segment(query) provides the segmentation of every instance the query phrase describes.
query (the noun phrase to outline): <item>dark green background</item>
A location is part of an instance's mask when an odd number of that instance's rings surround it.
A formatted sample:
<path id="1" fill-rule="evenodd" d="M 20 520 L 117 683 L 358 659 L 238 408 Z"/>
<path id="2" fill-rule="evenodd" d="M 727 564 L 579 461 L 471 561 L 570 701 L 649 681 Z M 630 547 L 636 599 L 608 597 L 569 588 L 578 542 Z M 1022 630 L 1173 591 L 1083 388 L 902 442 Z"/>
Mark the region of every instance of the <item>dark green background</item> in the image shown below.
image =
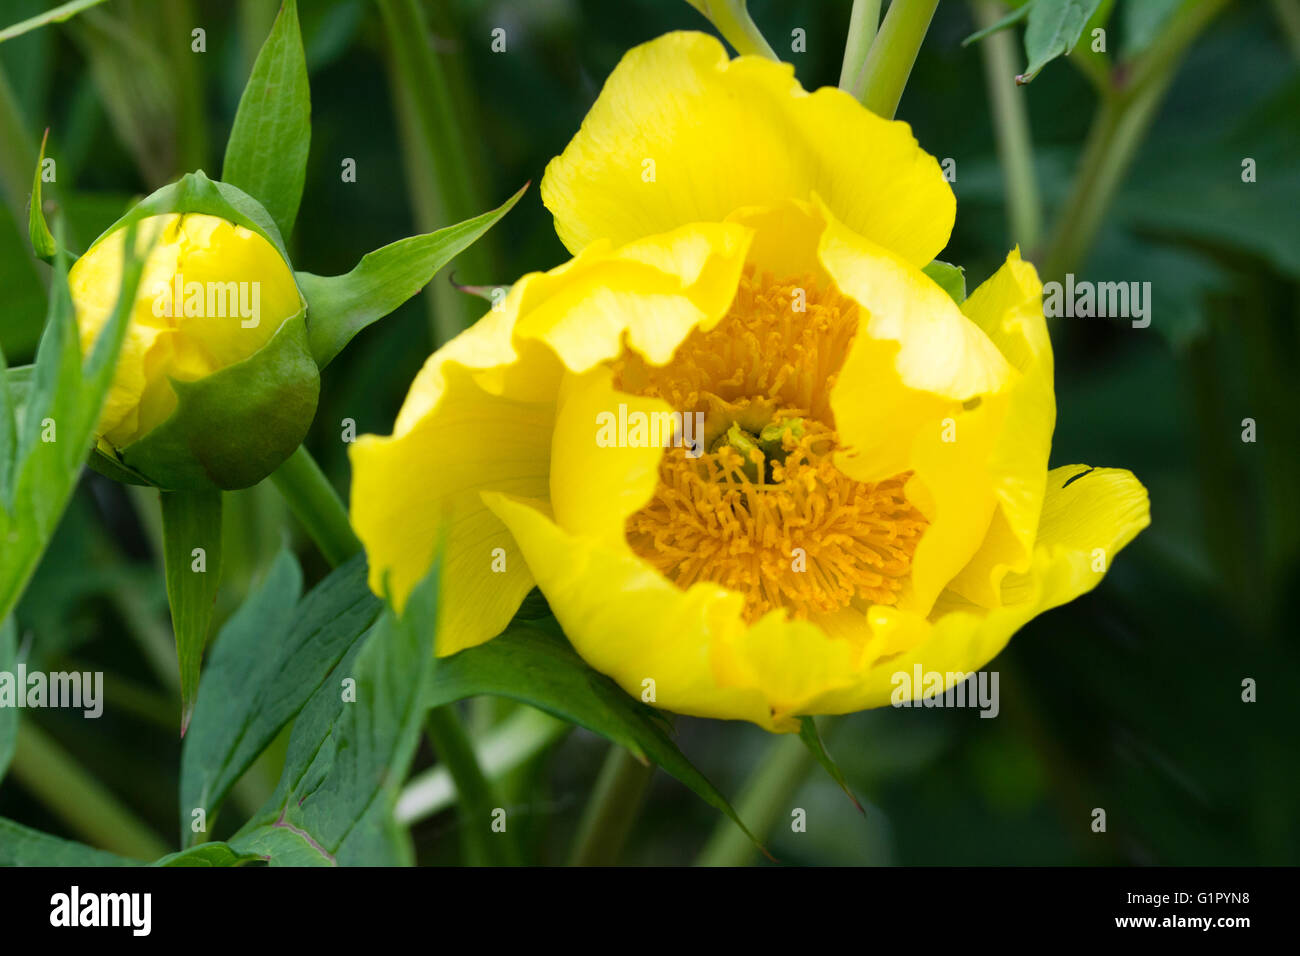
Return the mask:
<path id="1" fill-rule="evenodd" d="M 1127 177 L 1080 279 L 1152 282 L 1152 327 L 1096 318 L 1053 321 L 1059 417 L 1051 462 L 1130 467 L 1151 491 L 1152 525 L 1119 558 L 1097 591 L 1028 625 L 993 665 L 1001 674 L 1001 716 L 982 721 L 974 711 L 885 710 L 837 723 L 829 746 L 869 808 L 864 821 L 818 769 L 792 803 L 809 811 L 807 834 L 777 824 L 772 850 L 784 861 L 825 864 L 1298 863 L 1296 615 L 1300 615 L 1300 430 L 1294 405 L 1300 308 L 1300 72 L 1269 2 L 1237 2 L 1195 42 Z M 39 133 L 48 125 L 59 179 L 49 192 L 71 220 L 73 247 L 82 249 L 134 199 L 196 165 L 214 175 L 251 59 L 276 10 L 273 2 L 111 2 L 94 13 L 0 45 L 0 60 L 22 134 L 0 141 L 0 338 L 13 365 L 28 358 L 42 319 L 48 271 L 25 252 L 25 206 Z M 547 160 L 563 148 L 622 52 L 669 29 L 707 27 L 682 0 L 508 0 L 432 4 L 437 48 L 460 78 L 479 191 L 477 212 L 497 204 L 529 179 L 535 186 L 495 231 L 463 283 L 504 283 L 565 258 L 536 188 Z M 142 494 L 88 475 L 18 613 L 36 661 L 103 668 L 117 684 L 104 717 L 95 723 L 49 711 L 33 718 L 165 835 L 173 832 L 179 757 L 173 695 L 146 663 L 137 634 L 168 642 L 154 502 Z M 370 0 L 301 0 L 313 96 L 313 136 L 305 194 L 291 253 L 296 267 L 323 274 L 347 271 L 364 252 L 416 231 L 379 14 Z M 957 228 L 943 258 L 965 265 L 971 288 L 998 266 L 1010 243 L 979 47 L 959 44 L 974 28 L 966 3 L 942 2 L 898 111 L 931 154 L 956 159 Z M 368 330 L 327 370 L 311 447 L 343 490 L 348 477 L 339 421 L 354 418 L 358 431 L 388 432 L 408 384 L 434 345 L 424 296 Z M 593 736 L 579 732 L 513 780 L 513 806 L 550 859 L 560 860 L 605 749 Z M 1090 86 L 1066 60 L 1055 61 L 1026 90 L 1041 185 L 1049 210 L 1064 196 L 1096 102 Z M 783 55 L 794 27 L 807 31 L 807 53 L 790 55 L 806 88 L 837 83 L 850 2 L 752 0 L 754 18 Z M 719 817 L 683 787 L 660 773 L 627 857 L 634 862 L 686 862 L 697 852 Z M 235 495 L 220 616 L 226 616 L 263 572 L 291 521 L 271 488 Z M 681 747 L 731 797 L 769 742 L 749 725 L 681 720 Z M 449 812 L 416 827 L 421 862 L 455 860 L 457 819 Z M 12 782 L 0 789 L 0 814 L 60 834 L 67 830 Z M 2 24 L 44 9 L 40 0 L 4 0 Z M 325 568 L 301 534 L 295 541 L 311 581 Z M 275 779 L 272 756 L 244 784 L 251 795 Z M 490 31 L 505 26 L 509 52 L 490 53 Z M 1241 159 L 1257 159 L 1258 183 L 1241 183 Z M 207 53 L 189 51 L 193 26 L 207 30 Z M 342 158 L 357 160 L 358 183 L 340 182 Z M 1258 703 L 1241 702 L 1241 681 L 1258 681 Z M 1107 833 L 1090 831 L 1094 807 L 1106 808 Z M 1240 441 L 1245 417 L 1257 421 L 1258 442 Z"/>

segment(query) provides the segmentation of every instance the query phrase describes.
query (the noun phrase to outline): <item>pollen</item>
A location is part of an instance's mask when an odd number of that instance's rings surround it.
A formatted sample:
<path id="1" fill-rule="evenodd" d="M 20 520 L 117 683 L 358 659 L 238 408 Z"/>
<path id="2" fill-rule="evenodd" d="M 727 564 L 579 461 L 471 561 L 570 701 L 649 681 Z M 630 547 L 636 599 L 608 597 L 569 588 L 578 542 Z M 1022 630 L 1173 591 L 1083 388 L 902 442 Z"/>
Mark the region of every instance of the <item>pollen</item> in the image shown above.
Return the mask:
<path id="1" fill-rule="evenodd" d="M 665 448 L 653 499 L 628 519 L 625 532 L 633 550 L 681 588 L 706 580 L 743 594 L 748 621 L 781 607 L 798 619 L 830 614 L 848 606 L 897 603 L 927 521 L 905 497 L 908 472 L 872 484 L 851 480 L 834 465 L 834 453 L 842 449 L 829 399 L 858 323 L 858 305 L 811 276 L 779 280 L 747 269 L 729 312 L 713 329 L 693 332 L 665 366 L 653 366 L 631 353 L 615 364 L 615 382 L 624 391 L 664 399 L 675 411 L 704 413 L 705 433 L 698 455 L 681 448 Z"/>

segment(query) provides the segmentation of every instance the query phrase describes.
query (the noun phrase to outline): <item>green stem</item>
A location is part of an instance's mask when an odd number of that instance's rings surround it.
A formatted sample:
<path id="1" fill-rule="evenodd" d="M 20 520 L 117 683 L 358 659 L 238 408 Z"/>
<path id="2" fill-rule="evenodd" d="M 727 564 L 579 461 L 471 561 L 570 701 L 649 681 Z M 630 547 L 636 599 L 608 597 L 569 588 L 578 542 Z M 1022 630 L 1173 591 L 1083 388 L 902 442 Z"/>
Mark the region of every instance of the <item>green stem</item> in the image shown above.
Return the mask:
<path id="1" fill-rule="evenodd" d="M 390 83 L 396 104 L 407 179 L 418 229 L 425 233 L 478 215 L 486 206 L 475 170 L 483 168 L 479 160 L 482 138 L 473 133 L 469 111 L 457 108 L 466 96 L 465 82 L 452 55 L 436 54 L 431 44 L 432 30 L 419 0 L 378 0 L 387 42 Z M 435 346 L 455 336 L 483 313 L 480 302 L 456 290 L 448 280 L 450 267 L 446 267 L 428 284 L 426 297 Z M 463 281 L 490 282 L 493 278 L 493 237 L 484 237 L 458 256 L 455 265 Z M 507 46 L 518 41 L 506 35 Z"/>
<path id="2" fill-rule="evenodd" d="M 1082 265 L 1127 170 L 1175 74 L 1187 48 L 1213 16 L 1221 10 L 1228 0 L 1202 0 L 1182 9 L 1135 67 L 1129 84 L 1114 97 L 1102 100 L 1088 135 L 1078 173 L 1057 220 L 1046 254 L 1042 258 L 1042 274 L 1044 281 L 1058 280 Z"/>
<path id="3" fill-rule="evenodd" d="M 105 0 L 69 0 L 71 1 L 14 24 L 0 31 L 0 43 L 51 23 L 65 21 L 85 10 L 105 2 Z"/>
<path id="4" fill-rule="evenodd" d="M 536 756 L 570 731 L 574 725 L 522 704 L 511 716 L 485 733 L 474 749 L 485 774 L 490 781 L 496 782 Z M 440 763 L 408 781 L 398 799 L 394 813 L 399 823 L 409 825 L 437 814 L 457 801 L 457 788 L 446 765 Z M 494 700 L 498 698 L 476 698 L 476 700 Z"/>
<path id="5" fill-rule="evenodd" d="M 766 841 L 768 834 L 778 822 L 789 818 L 790 803 L 801 786 L 807 773 L 815 765 L 815 758 L 797 734 L 786 734 L 772 741 L 767 753 L 746 784 L 742 793 L 735 805 L 737 813 L 758 840 Z M 728 820 L 721 820 L 699 856 L 697 866 L 745 866 L 754 863 L 757 851 L 751 839 Z"/>
<path id="6" fill-rule="evenodd" d="M 746 0 L 688 0 L 705 14 L 731 46 L 741 55 L 756 55 L 775 60 L 780 59 L 768 43 L 748 13 Z"/>
<path id="7" fill-rule="evenodd" d="M 272 480 L 283 495 L 291 511 L 304 526 L 331 566 L 337 566 L 362 550 L 362 546 L 351 527 L 345 506 L 328 479 L 304 446 L 300 446 L 272 475 Z"/>
<path id="8" fill-rule="evenodd" d="M 494 831 L 493 826 L 497 812 L 504 809 L 478 763 L 473 745 L 452 705 L 432 709 L 426 720 L 426 732 L 439 760 L 447 769 L 455 784 L 458 796 L 458 807 L 468 860 L 475 865 L 518 865 L 520 861 L 513 837 L 508 828 L 503 832 Z"/>
<path id="9" fill-rule="evenodd" d="M 1008 207 L 1008 220 L 1012 241 L 1027 250 L 1036 248 L 1041 228 L 1041 209 L 1024 91 L 1015 83 L 1016 57 L 1012 32 L 1004 30 L 989 35 L 981 45 Z M 981 29 L 991 26 L 1001 18 L 1001 5 L 995 0 L 977 0 L 975 5 L 976 21 Z"/>
<path id="10" fill-rule="evenodd" d="M 79 767 L 76 762 L 30 720 L 20 722 L 11 770 L 13 776 L 82 838 L 102 849 L 140 860 L 152 861 L 168 853 L 168 848 L 150 829 L 119 802 L 105 787 Z"/>
<path id="11" fill-rule="evenodd" d="M 615 864 L 620 856 L 655 769 L 653 764 L 643 763 L 621 746 L 612 744 L 601 770 L 578 830 L 570 860 L 572 866 L 606 866 Z"/>
<path id="12" fill-rule="evenodd" d="M 888 120 L 893 118 L 921 45 L 938 4 L 938 0 L 893 0 L 867 55 L 858 86 L 850 91 L 869 109 Z"/>
<path id="13" fill-rule="evenodd" d="M 881 0 L 854 0 L 848 31 L 839 84 L 840 88 L 850 92 L 859 98 L 867 56 L 879 29 Z"/>

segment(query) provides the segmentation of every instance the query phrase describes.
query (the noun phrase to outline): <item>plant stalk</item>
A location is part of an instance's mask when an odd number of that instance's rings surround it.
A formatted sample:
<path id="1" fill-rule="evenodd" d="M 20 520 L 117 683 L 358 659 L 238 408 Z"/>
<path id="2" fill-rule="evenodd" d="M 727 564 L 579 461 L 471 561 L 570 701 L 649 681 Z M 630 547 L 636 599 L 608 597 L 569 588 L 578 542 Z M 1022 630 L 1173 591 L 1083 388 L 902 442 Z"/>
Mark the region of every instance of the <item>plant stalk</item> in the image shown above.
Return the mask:
<path id="1" fill-rule="evenodd" d="M 856 91 L 860 89 L 867 57 L 879 27 L 881 0 L 854 0 L 848 31 L 839 84 L 840 88 L 862 99 Z"/>
<path id="2" fill-rule="evenodd" d="M 455 784 L 458 797 L 458 808 L 468 861 L 475 865 L 518 865 L 521 861 L 506 817 L 506 830 L 499 832 L 493 828 L 498 813 L 505 809 L 480 767 L 473 745 L 452 705 L 432 709 L 426 719 L 426 733 L 440 761 L 447 769 Z"/>
<path id="3" fill-rule="evenodd" d="M 290 509 L 305 528 L 331 566 L 337 566 L 362 550 L 362 546 L 351 527 L 345 506 L 326 476 L 304 446 L 300 446 L 272 475 L 272 480 L 283 496 Z"/>
<path id="4" fill-rule="evenodd" d="M 938 0 L 893 0 L 867 55 L 858 85 L 851 92 L 870 110 L 887 119 L 893 119 L 922 42 L 938 4 Z"/>
<path id="5" fill-rule="evenodd" d="M 747 782 L 735 806 L 737 814 L 749 827 L 756 838 L 763 841 L 778 821 L 788 819 L 791 801 L 803 783 L 808 771 L 815 765 L 815 758 L 797 734 L 785 734 L 772 741 L 766 754 Z M 720 821 L 696 862 L 700 866 L 747 866 L 755 862 L 757 851 L 752 841 L 728 819 Z"/>
<path id="6" fill-rule="evenodd" d="M 50 737 L 28 720 L 22 720 L 19 725 L 15 749 L 10 771 L 27 789 L 83 839 L 102 849 L 139 860 L 152 861 L 171 851 L 155 834 L 100 783 L 89 775 Z"/>
<path id="7" fill-rule="evenodd" d="M 578 830 L 570 860 L 572 866 L 608 866 L 617 863 L 642 803 L 655 769 L 654 764 L 644 764 L 622 746 L 611 744 Z"/>
<path id="8" fill-rule="evenodd" d="M 1042 224 L 1041 208 L 1024 92 L 1014 81 L 1017 70 L 1013 36 L 1010 31 L 1003 30 L 989 35 L 981 44 L 986 78 L 1003 176 L 1011 241 L 1027 250 L 1037 248 Z M 1001 5 L 995 0 L 975 0 L 976 23 L 983 30 L 1001 19 Z"/>

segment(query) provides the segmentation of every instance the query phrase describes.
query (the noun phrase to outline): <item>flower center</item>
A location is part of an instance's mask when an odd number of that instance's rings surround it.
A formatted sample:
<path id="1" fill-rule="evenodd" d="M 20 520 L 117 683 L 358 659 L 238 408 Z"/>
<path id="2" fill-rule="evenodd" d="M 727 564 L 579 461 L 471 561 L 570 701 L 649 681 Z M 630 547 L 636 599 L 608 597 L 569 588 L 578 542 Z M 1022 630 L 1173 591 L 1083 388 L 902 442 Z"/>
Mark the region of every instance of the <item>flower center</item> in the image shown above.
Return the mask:
<path id="1" fill-rule="evenodd" d="M 833 453 L 840 448 L 829 397 L 858 324 L 858 307 L 834 288 L 821 289 L 813 278 L 779 280 L 747 270 L 729 312 L 711 331 L 694 331 L 665 366 L 655 368 L 633 353 L 615 363 L 615 383 L 624 391 L 664 399 L 675 411 L 704 413 L 703 453 L 692 458 L 684 448 L 665 448 L 654 498 L 628 519 L 625 533 L 634 551 L 683 589 L 698 581 L 710 581 L 745 595 L 745 618 L 752 621 L 774 608 L 785 607 L 797 618 L 834 612 L 849 605 L 895 604 L 927 521 L 904 496 L 908 472 L 873 484 L 851 480 L 833 465 Z"/>

